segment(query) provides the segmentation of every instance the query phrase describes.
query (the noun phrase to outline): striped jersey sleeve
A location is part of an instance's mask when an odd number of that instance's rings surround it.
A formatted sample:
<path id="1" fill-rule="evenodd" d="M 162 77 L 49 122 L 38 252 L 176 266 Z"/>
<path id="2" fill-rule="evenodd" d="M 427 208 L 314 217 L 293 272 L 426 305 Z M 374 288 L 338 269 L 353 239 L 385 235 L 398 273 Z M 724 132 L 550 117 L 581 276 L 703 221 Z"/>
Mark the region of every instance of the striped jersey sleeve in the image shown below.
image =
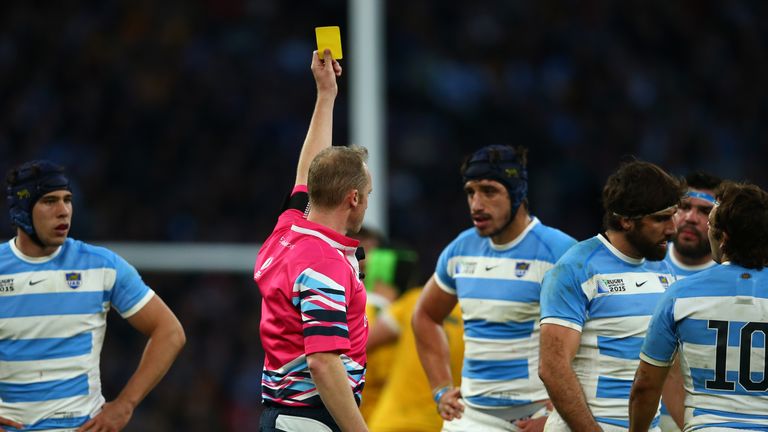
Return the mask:
<path id="1" fill-rule="evenodd" d="M 452 295 L 456 295 L 456 282 L 454 278 L 454 275 L 456 268 L 450 268 L 451 258 L 456 254 L 455 250 L 458 242 L 454 241 L 447 246 L 441 253 L 436 266 L 435 279 L 440 288 L 447 293 Z M 461 266 L 461 263 L 453 263 L 454 266 Z"/>
<path id="2" fill-rule="evenodd" d="M 674 290 L 670 289 L 663 296 L 656 309 L 649 325 L 648 332 L 644 341 L 640 355 L 641 359 L 650 364 L 660 367 L 668 367 L 672 362 L 677 346 L 676 327 L 674 317 Z"/>
<path id="3" fill-rule="evenodd" d="M 556 324 L 581 331 L 587 315 L 587 308 L 589 301 L 572 271 L 571 267 L 564 263 L 557 263 L 545 276 L 542 283 L 541 306 L 542 323 Z"/>
<path id="4" fill-rule="evenodd" d="M 305 354 L 336 351 L 345 352 L 350 349 L 349 333 L 347 319 L 347 293 L 344 287 L 338 281 L 343 275 L 339 268 L 339 263 L 332 260 L 323 260 L 304 270 L 297 278 L 293 288 L 293 305 L 300 309 L 305 343 Z"/>
<path id="5" fill-rule="evenodd" d="M 119 255 L 113 254 L 115 274 L 115 283 L 110 292 L 110 300 L 111 304 L 120 314 L 123 318 L 127 318 L 138 312 L 152 298 L 153 292 L 143 281 L 136 269 Z"/>

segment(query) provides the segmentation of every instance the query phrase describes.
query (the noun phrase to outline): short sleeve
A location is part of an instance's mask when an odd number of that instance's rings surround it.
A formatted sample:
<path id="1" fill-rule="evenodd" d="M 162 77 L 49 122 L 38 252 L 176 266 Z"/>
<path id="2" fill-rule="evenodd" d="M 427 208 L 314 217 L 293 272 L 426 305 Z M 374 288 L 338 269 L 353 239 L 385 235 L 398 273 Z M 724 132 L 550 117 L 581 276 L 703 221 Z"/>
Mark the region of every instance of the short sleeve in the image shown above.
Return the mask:
<path id="1" fill-rule="evenodd" d="M 586 319 L 586 313 L 589 301 L 581 288 L 581 283 L 573 274 L 571 267 L 566 263 L 559 263 L 546 273 L 542 282 L 542 286 L 540 303 L 541 307 L 541 324 L 555 324 L 581 331 Z"/>
<path id="2" fill-rule="evenodd" d="M 347 317 L 347 300 L 350 294 L 348 288 L 341 283 L 345 278 L 344 267 L 342 262 L 329 259 L 326 259 L 312 263 L 312 267 L 307 268 L 300 273 L 294 284 L 294 292 L 298 293 L 298 306 L 301 312 L 305 351 L 306 355 L 318 352 L 345 352 L 350 349 L 350 345 Z"/>
<path id="3" fill-rule="evenodd" d="M 121 257 L 115 254 L 114 259 L 115 281 L 110 292 L 110 300 L 111 304 L 120 314 L 124 318 L 128 318 L 137 312 L 149 302 L 154 293 L 143 281 L 136 269 Z"/>
<path id="4" fill-rule="evenodd" d="M 453 278 L 454 272 L 450 267 L 451 263 L 451 259 L 455 254 L 455 241 L 446 247 L 439 256 L 435 272 L 435 280 L 442 290 L 452 295 L 456 295 L 456 286 L 454 276 Z"/>
<path id="5" fill-rule="evenodd" d="M 641 350 L 640 358 L 650 364 L 661 367 L 666 367 L 670 365 L 674 356 L 677 346 L 676 323 L 674 319 L 674 306 L 675 298 L 672 294 L 674 291 L 667 290 L 656 308 L 650 323 L 648 331 Z"/>

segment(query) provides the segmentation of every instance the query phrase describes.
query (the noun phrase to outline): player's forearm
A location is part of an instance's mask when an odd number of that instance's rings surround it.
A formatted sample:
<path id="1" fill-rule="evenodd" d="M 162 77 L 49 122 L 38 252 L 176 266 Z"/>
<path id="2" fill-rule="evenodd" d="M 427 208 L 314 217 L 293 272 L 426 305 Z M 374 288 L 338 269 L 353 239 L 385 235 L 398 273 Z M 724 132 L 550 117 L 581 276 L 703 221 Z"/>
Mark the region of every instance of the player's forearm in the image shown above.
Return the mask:
<path id="1" fill-rule="evenodd" d="M 648 431 L 659 406 L 659 393 L 655 392 L 648 388 L 636 389 L 633 385 L 633 389 L 630 395 L 629 408 L 630 426 L 629 431 Z"/>
<path id="2" fill-rule="evenodd" d="M 441 325 L 435 322 L 426 314 L 421 312 L 417 309 L 414 314 L 412 320 L 412 324 L 415 336 L 417 352 L 423 368 L 427 376 L 432 389 L 441 386 L 452 385 L 453 381 L 450 366 L 450 352 L 447 337 L 444 330 Z"/>
<path id="3" fill-rule="evenodd" d="M 669 367 L 660 367 L 652 365 L 641 360 L 637 369 L 630 393 L 629 407 L 630 423 L 630 431 L 647 431 L 650 426 L 652 421 L 658 410 L 660 397 L 669 371 Z M 670 393 L 671 402 L 676 403 L 674 396 Z"/>
<path id="4" fill-rule="evenodd" d="M 139 364 L 136 370 L 116 399 L 129 404 L 132 408 L 136 407 L 157 384 L 167 372 L 185 343 L 186 339 L 183 329 L 174 316 L 169 316 L 164 323 L 160 324 L 150 336 Z"/>
<path id="5" fill-rule="evenodd" d="M 582 388 L 571 366 L 570 361 L 563 361 L 554 356 L 541 352 L 542 357 L 539 374 L 547 390 L 551 401 L 558 413 L 573 431 L 597 431 L 602 430 L 594 418 L 586 402 Z"/>
<path id="6" fill-rule="evenodd" d="M 334 353 L 316 353 L 308 356 L 308 362 L 310 373 L 324 404 L 342 431 L 368 431 L 367 427 L 356 403 L 349 383 L 346 371 L 338 355 Z"/>
<path id="7" fill-rule="evenodd" d="M 662 392 L 663 400 L 671 416 L 679 428 L 683 429 L 684 420 L 685 402 L 685 395 L 684 384 L 679 364 L 678 357 L 670 368 Z"/>

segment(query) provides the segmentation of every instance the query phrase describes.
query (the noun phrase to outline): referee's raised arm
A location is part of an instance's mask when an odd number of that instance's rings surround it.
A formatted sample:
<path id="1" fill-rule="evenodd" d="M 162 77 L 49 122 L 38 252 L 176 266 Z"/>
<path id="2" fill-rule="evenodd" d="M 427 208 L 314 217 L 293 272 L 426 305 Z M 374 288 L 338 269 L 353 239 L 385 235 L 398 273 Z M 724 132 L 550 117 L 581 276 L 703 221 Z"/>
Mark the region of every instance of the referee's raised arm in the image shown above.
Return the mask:
<path id="1" fill-rule="evenodd" d="M 341 76 L 342 69 L 339 63 L 333 59 L 330 50 L 325 49 L 322 59 L 317 51 L 313 52 L 311 68 L 317 87 L 317 98 L 312 118 L 299 158 L 297 169 L 295 185 L 306 185 L 310 163 L 320 151 L 332 145 L 333 107 L 338 90 L 336 78 Z"/>

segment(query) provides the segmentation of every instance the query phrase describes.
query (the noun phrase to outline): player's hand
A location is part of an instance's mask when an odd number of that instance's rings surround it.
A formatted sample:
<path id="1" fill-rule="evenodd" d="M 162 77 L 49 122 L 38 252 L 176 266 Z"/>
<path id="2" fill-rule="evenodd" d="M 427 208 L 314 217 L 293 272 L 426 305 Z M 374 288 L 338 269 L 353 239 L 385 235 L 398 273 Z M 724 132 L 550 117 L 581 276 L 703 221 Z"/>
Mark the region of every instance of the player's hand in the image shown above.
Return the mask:
<path id="1" fill-rule="evenodd" d="M 464 410 L 464 406 L 460 400 L 461 395 L 459 388 L 454 388 L 444 393 L 439 400 L 437 408 L 438 412 L 443 419 L 449 421 L 455 419 L 461 418 Z"/>
<path id="2" fill-rule="evenodd" d="M 338 91 L 336 77 L 341 76 L 342 72 L 341 65 L 335 60 L 331 56 L 330 50 L 326 49 L 322 56 L 318 51 L 314 51 L 311 67 L 317 86 L 318 95 L 325 94 L 335 97 Z"/>
<path id="3" fill-rule="evenodd" d="M 514 423 L 518 430 L 522 432 L 542 432 L 548 417 L 542 416 L 543 417 L 534 418 L 523 420 L 519 420 Z"/>
<path id="4" fill-rule="evenodd" d="M 127 425 L 133 413 L 133 407 L 127 403 L 116 400 L 104 404 L 101 412 L 78 429 L 77 432 L 119 432 Z"/>
<path id="5" fill-rule="evenodd" d="M 0 417 L 0 425 L 10 426 L 17 429 L 23 429 L 23 424 L 11 420 L 3 417 Z M 5 430 L 4 428 L 0 427 L 0 432 L 4 432 Z"/>

